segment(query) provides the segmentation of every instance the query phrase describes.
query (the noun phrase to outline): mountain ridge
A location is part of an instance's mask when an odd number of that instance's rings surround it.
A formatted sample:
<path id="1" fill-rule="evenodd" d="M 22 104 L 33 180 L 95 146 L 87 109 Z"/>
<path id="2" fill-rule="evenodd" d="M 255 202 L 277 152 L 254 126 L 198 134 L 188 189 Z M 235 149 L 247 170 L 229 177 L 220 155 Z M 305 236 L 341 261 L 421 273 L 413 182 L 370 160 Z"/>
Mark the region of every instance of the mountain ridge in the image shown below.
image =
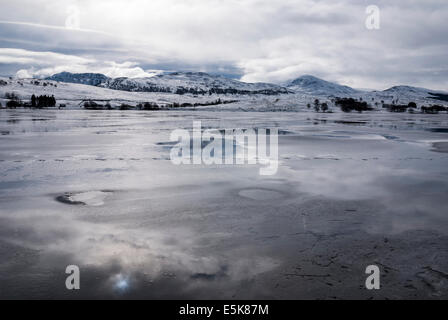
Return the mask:
<path id="1" fill-rule="evenodd" d="M 297 93 L 302 93 L 320 95 L 349 95 L 361 92 L 348 86 L 342 85 L 332 82 L 327 81 L 311 75 L 304 75 L 288 82 L 287 87 L 291 89 Z"/>
<path id="2" fill-rule="evenodd" d="M 293 93 L 320 96 L 350 96 L 362 94 L 401 95 L 412 97 L 426 95 L 430 98 L 446 101 L 448 93 L 440 90 L 434 90 L 406 85 L 397 85 L 381 91 L 365 91 L 325 80 L 311 75 L 303 75 L 280 85 L 262 82 L 254 83 L 243 82 L 235 79 L 231 79 L 221 75 L 214 75 L 203 72 L 178 72 L 165 73 L 143 78 L 131 78 L 125 77 L 111 78 L 99 73 L 77 73 L 63 72 L 55 74 L 44 79 L 62 82 L 90 85 L 117 90 L 135 92 L 168 92 L 172 93 L 201 95 L 210 94 L 238 94 L 247 95 L 252 94 L 273 95 Z"/>
<path id="3" fill-rule="evenodd" d="M 100 73 L 72 73 L 64 71 L 45 78 L 45 80 L 60 81 L 60 82 L 73 83 L 92 85 L 96 86 L 106 81 L 110 78 Z"/>
<path id="4" fill-rule="evenodd" d="M 251 94 L 272 95 L 285 94 L 290 93 L 287 88 L 274 84 L 266 83 L 248 83 L 218 75 L 212 75 L 202 72 L 174 72 L 155 75 L 151 77 L 139 78 L 129 78 L 125 77 L 111 78 L 101 74 L 86 73 L 82 74 L 72 74 L 67 72 L 63 72 L 46 78 L 46 80 L 52 80 L 64 82 L 93 85 L 116 90 L 136 92 L 165 92 L 181 94 L 186 94 L 188 93 L 197 95 L 214 94 L 238 94 L 247 95 Z"/>

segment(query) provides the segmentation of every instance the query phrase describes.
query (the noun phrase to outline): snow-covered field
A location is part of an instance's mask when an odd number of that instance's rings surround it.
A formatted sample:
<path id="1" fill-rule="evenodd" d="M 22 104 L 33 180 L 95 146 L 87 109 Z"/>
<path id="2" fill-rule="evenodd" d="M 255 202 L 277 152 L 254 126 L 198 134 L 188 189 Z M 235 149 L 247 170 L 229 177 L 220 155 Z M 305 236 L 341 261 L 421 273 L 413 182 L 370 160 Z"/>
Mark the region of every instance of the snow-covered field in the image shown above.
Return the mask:
<path id="1" fill-rule="evenodd" d="M 12 80 L 1 78 L 9 84 L 0 87 L 0 100 L 5 106 L 7 99 L 4 98 L 5 93 L 15 93 L 23 100 L 29 101 L 32 94 L 39 95 L 54 95 L 58 103 L 66 104 L 67 108 L 76 109 L 81 108 L 83 101 L 92 100 L 104 103 L 109 102 L 114 106 L 123 103 L 129 103 L 136 104 L 144 102 L 155 102 L 162 105 L 177 102 L 201 102 L 212 101 L 215 97 L 202 96 L 197 97 L 163 93 L 133 92 L 122 91 L 80 84 L 67 83 L 52 81 L 28 79 L 20 80 Z M 34 84 L 35 81 L 39 81 L 39 85 Z M 48 85 L 43 86 L 44 82 Z"/>
<path id="2" fill-rule="evenodd" d="M 387 103 L 407 104 L 412 101 L 416 103 L 418 107 L 436 104 L 448 106 L 448 102 L 434 99 L 429 93 L 438 92 L 428 89 L 400 86 L 381 91 L 362 91 L 332 83 L 310 76 L 303 76 L 293 81 L 285 87 L 262 83 L 249 84 L 229 79 L 219 76 L 212 76 L 200 73 L 175 73 L 152 78 L 134 79 L 117 78 L 98 86 L 37 79 L 16 79 L 0 78 L 0 103 L 5 107 L 7 100 L 4 95 L 11 92 L 17 95 L 25 102 L 29 102 L 31 95 L 54 95 L 57 101 L 57 105 L 62 104 L 71 109 L 80 109 L 85 101 L 90 100 L 103 104 L 109 103 L 113 108 L 123 104 L 128 104 L 134 106 L 140 103 L 149 102 L 164 106 L 176 103 L 205 104 L 213 102 L 219 99 L 223 101 L 236 101 L 229 104 L 214 105 L 197 107 L 196 109 L 214 111 L 278 111 L 299 112 L 306 111 L 308 103 L 312 105 L 315 99 L 328 103 L 332 112 L 340 112 L 340 107 L 336 107 L 332 101 L 335 97 L 351 97 L 364 100 L 378 111 L 382 111 L 382 102 Z M 208 90 L 212 88 L 226 89 L 231 88 L 239 92 L 248 91 L 255 94 L 191 94 L 175 94 L 177 88 L 184 88 L 198 90 Z M 154 85 L 163 88 L 170 88 L 171 92 L 149 92 L 139 91 Z M 285 92 L 274 95 L 259 94 L 260 90 L 273 90 L 277 92 Z M 116 90 L 110 88 L 126 88 L 131 91 Z M 71 79 L 61 78 L 66 82 Z M 1 86 L 2 81 L 7 84 Z"/>
<path id="3" fill-rule="evenodd" d="M 448 298 L 448 202 L 446 196 L 448 192 L 448 115 L 436 115 L 377 113 L 355 114 L 315 114 L 298 102 L 299 112 L 243 112 L 236 107 L 230 111 L 211 109 L 153 112 L 139 111 L 35 110 L 0 110 L 0 298 L 16 298 L 297 298 Z M 275 176 L 259 176 L 258 165 L 220 166 L 186 165 L 176 166 L 169 160 L 170 134 L 176 128 L 191 128 L 194 120 L 200 120 L 205 129 L 279 128 L 279 170 Z M 131 101 L 154 99 L 210 99 L 165 94 L 131 93 L 80 85 L 58 83 L 57 88 L 28 85 L 13 88 L 21 95 L 53 93 L 60 99 L 74 104 L 92 95 Z M 365 289 L 365 268 L 372 263 L 381 267 L 381 290 L 373 292 Z M 81 291 L 65 290 L 65 267 L 73 264 L 81 268 Z M 249 97 L 240 105 L 264 111 L 280 97 Z M 297 99 L 297 95 L 284 95 L 281 99 Z"/>

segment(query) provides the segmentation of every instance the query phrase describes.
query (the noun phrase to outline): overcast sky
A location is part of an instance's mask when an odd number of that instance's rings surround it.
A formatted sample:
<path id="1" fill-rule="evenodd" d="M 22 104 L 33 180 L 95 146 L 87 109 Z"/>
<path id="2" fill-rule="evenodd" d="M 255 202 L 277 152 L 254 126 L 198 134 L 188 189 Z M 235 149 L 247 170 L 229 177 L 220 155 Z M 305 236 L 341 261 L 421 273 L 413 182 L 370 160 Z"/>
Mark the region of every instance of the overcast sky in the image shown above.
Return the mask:
<path id="1" fill-rule="evenodd" d="M 98 0 L 18 0 L 12 1 L 0 0 L 0 75 L 45 76 L 62 71 L 79 72 L 100 72 L 112 77 L 124 76 L 133 77 L 150 76 L 160 71 L 187 70 L 220 73 L 252 82 L 270 82 L 281 83 L 304 74 L 311 74 L 325 79 L 360 88 L 384 89 L 393 85 L 404 84 L 448 90 L 448 0 L 397 0 L 393 1 L 359 0 L 326 1 L 320 0 Z M 376 5 L 380 10 L 380 29 L 369 30 L 366 26 L 366 7 Z"/>

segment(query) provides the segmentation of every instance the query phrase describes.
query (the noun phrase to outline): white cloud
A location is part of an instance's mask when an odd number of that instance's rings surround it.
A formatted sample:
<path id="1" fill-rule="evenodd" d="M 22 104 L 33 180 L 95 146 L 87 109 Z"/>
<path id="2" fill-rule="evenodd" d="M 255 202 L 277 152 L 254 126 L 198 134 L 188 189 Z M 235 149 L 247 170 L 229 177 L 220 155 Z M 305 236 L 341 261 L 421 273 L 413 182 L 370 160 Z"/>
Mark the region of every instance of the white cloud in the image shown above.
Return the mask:
<path id="1" fill-rule="evenodd" d="M 29 72 L 29 70 L 22 69 L 18 71 L 17 70 L 16 77 L 20 79 L 32 78 L 33 76 L 33 74 Z"/>
<path id="2" fill-rule="evenodd" d="M 0 63 L 8 63 L 31 64 L 37 65 L 60 64 L 74 64 L 79 65 L 92 63 L 96 62 L 92 59 L 89 59 L 73 55 L 69 55 L 52 52 L 39 52 L 26 50 L 22 49 L 8 48 L 0 48 Z"/>
<path id="3" fill-rule="evenodd" d="M 137 65 L 139 63 L 127 61 L 120 63 L 112 61 L 101 62 L 94 59 L 83 58 L 81 57 L 51 52 L 37 52 L 20 49 L 0 48 L 0 63 L 13 63 L 21 65 L 31 65 L 26 69 L 21 69 L 16 73 L 16 77 L 22 78 L 39 77 L 46 77 L 64 71 L 76 73 L 91 72 L 98 73 L 102 73 L 110 77 L 128 77 L 132 78 L 141 77 L 149 77 L 157 74 L 153 71 L 147 72 Z"/>

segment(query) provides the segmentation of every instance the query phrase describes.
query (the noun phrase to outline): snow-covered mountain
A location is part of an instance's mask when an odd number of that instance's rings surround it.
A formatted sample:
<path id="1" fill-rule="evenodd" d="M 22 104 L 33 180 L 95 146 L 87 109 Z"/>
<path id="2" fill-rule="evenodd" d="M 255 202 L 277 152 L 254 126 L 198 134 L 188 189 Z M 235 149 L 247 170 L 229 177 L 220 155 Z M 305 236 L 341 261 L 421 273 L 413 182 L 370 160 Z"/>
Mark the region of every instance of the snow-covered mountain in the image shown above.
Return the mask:
<path id="1" fill-rule="evenodd" d="M 347 86 L 337 84 L 332 82 L 326 81 L 316 77 L 309 75 L 305 75 L 298 78 L 287 83 L 287 88 L 297 93 L 312 95 L 321 96 L 344 96 L 359 93 L 359 91 Z"/>
<path id="2" fill-rule="evenodd" d="M 243 82 L 218 75 L 213 75 L 201 72 L 177 72 L 160 74 L 152 77 L 142 78 L 110 78 L 102 74 L 89 73 L 77 74 L 63 72 L 46 78 L 55 82 L 81 84 L 99 89 L 108 90 L 110 96 L 120 95 L 130 100 L 129 94 L 141 94 L 162 96 L 179 97 L 171 100 L 176 101 L 181 98 L 185 100 L 186 96 L 195 97 L 201 97 L 238 95 L 238 100 L 245 100 L 253 95 L 281 97 L 281 101 L 293 104 L 303 101 L 312 101 L 316 98 L 323 99 L 334 97 L 351 97 L 364 100 L 373 105 L 380 106 L 382 102 L 387 103 L 406 104 L 412 101 L 422 105 L 448 102 L 448 93 L 429 89 L 406 86 L 396 86 L 383 91 L 362 91 L 320 79 L 310 75 L 305 75 L 287 83 L 283 86 L 266 83 L 249 83 Z"/>
<path id="3" fill-rule="evenodd" d="M 437 91 L 424 88 L 415 87 L 409 86 L 395 86 L 380 92 L 381 95 L 383 95 L 395 97 L 399 98 L 400 97 L 406 97 L 412 99 L 416 99 L 424 97 L 427 98 L 437 98 L 437 94 L 444 94 L 442 93 Z"/>
<path id="4" fill-rule="evenodd" d="M 284 94 L 289 93 L 287 89 L 278 85 L 263 83 L 247 83 L 217 75 L 212 75 L 200 72 L 173 72 L 175 73 L 162 74 L 147 78 L 122 78 L 110 79 L 99 85 L 103 87 L 118 90 L 138 92 L 168 92 L 180 94 L 184 94 L 189 93 L 198 95 L 211 94 L 256 94 L 271 95 Z"/>
<path id="5" fill-rule="evenodd" d="M 55 74 L 51 76 L 46 78 L 45 80 L 50 80 L 69 83 L 74 83 L 90 85 L 96 86 L 109 80 L 110 78 L 102 74 L 96 73 L 80 73 L 76 74 L 67 72 L 60 72 L 62 73 Z"/>
<path id="6" fill-rule="evenodd" d="M 49 80 L 35 79 L 23 79 L 0 77 L 0 107 L 6 106 L 11 96 L 15 96 L 25 103 L 29 103 L 32 95 L 40 95 L 55 96 L 58 105 L 62 104 L 69 108 L 79 108 L 87 101 L 94 101 L 103 105 L 107 103 L 115 108 L 124 104 L 134 106 L 143 103 L 154 103 L 162 107 L 173 104 L 197 104 L 201 109 L 216 110 L 276 111 L 308 111 L 307 104 L 313 103 L 316 98 L 329 104 L 334 112 L 340 109 L 333 105 L 333 100 L 328 92 L 306 94 L 302 93 L 295 93 L 282 87 L 266 84 L 249 84 L 221 77 L 195 73 L 196 74 L 175 73 L 163 76 L 141 79 L 109 79 L 97 86 L 83 84 Z M 437 104 L 448 106 L 448 93 L 434 90 L 404 86 L 398 86 L 382 91 L 358 91 L 357 93 L 345 96 L 365 101 L 378 110 L 382 110 L 383 103 L 405 105 L 414 101 L 419 107 Z M 256 92 L 262 90 L 280 90 L 289 94 L 267 95 L 261 95 L 241 94 L 237 95 L 216 93 L 221 90 L 215 90 L 210 94 L 212 88 L 230 88 L 239 92 Z M 151 88 L 148 83 L 159 88 L 169 88 L 171 92 L 151 92 L 146 88 Z M 183 94 L 176 93 L 179 88 L 193 88 L 193 93 Z M 217 100 L 226 101 L 230 103 L 215 105 Z M 200 87 L 208 94 L 196 94 Z M 118 89 L 126 84 L 131 85 L 124 91 Z M 332 90 L 334 96 L 344 97 L 344 94 L 337 94 Z M 71 82 L 75 80 L 68 78 L 59 78 Z M 143 88 L 132 87 L 136 85 L 148 86 Z M 114 88 L 113 84 L 120 85 Z"/>
<path id="7" fill-rule="evenodd" d="M 403 103 L 407 103 L 411 101 L 416 102 L 424 103 L 429 102 L 435 103 L 438 101 L 448 101 L 448 93 L 438 90 L 434 90 L 423 88 L 417 87 L 407 86 L 401 85 L 403 86 L 395 86 L 388 89 L 381 91 L 377 91 L 367 92 L 357 96 L 362 96 L 367 101 L 373 98 L 377 100 L 381 100 L 387 102 Z"/>
<path id="8" fill-rule="evenodd" d="M 395 86 L 393 87 L 383 91 L 383 93 L 388 94 L 403 96 L 414 97 L 418 97 L 425 96 L 428 98 L 434 98 L 440 100 L 448 101 L 448 93 L 439 91 L 437 90 L 432 90 L 424 88 L 415 87 L 409 86 Z"/>
<path id="9" fill-rule="evenodd" d="M 87 84 L 116 90 L 136 92 L 154 92 L 184 94 L 188 93 L 197 95 L 214 94 L 238 94 L 243 95 L 256 94 L 269 95 L 288 94 L 288 89 L 277 85 L 264 83 L 247 83 L 231 79 L 218 75 L 212 75 L 200 72 L 177 72 L 157 75 L 152 77 L 142 78 L 109 78 L 104 75 L 91 73 L 75 74 L 66 72 L 62 72 L 47 78 L 49 80 L 71 83 Z"/>

